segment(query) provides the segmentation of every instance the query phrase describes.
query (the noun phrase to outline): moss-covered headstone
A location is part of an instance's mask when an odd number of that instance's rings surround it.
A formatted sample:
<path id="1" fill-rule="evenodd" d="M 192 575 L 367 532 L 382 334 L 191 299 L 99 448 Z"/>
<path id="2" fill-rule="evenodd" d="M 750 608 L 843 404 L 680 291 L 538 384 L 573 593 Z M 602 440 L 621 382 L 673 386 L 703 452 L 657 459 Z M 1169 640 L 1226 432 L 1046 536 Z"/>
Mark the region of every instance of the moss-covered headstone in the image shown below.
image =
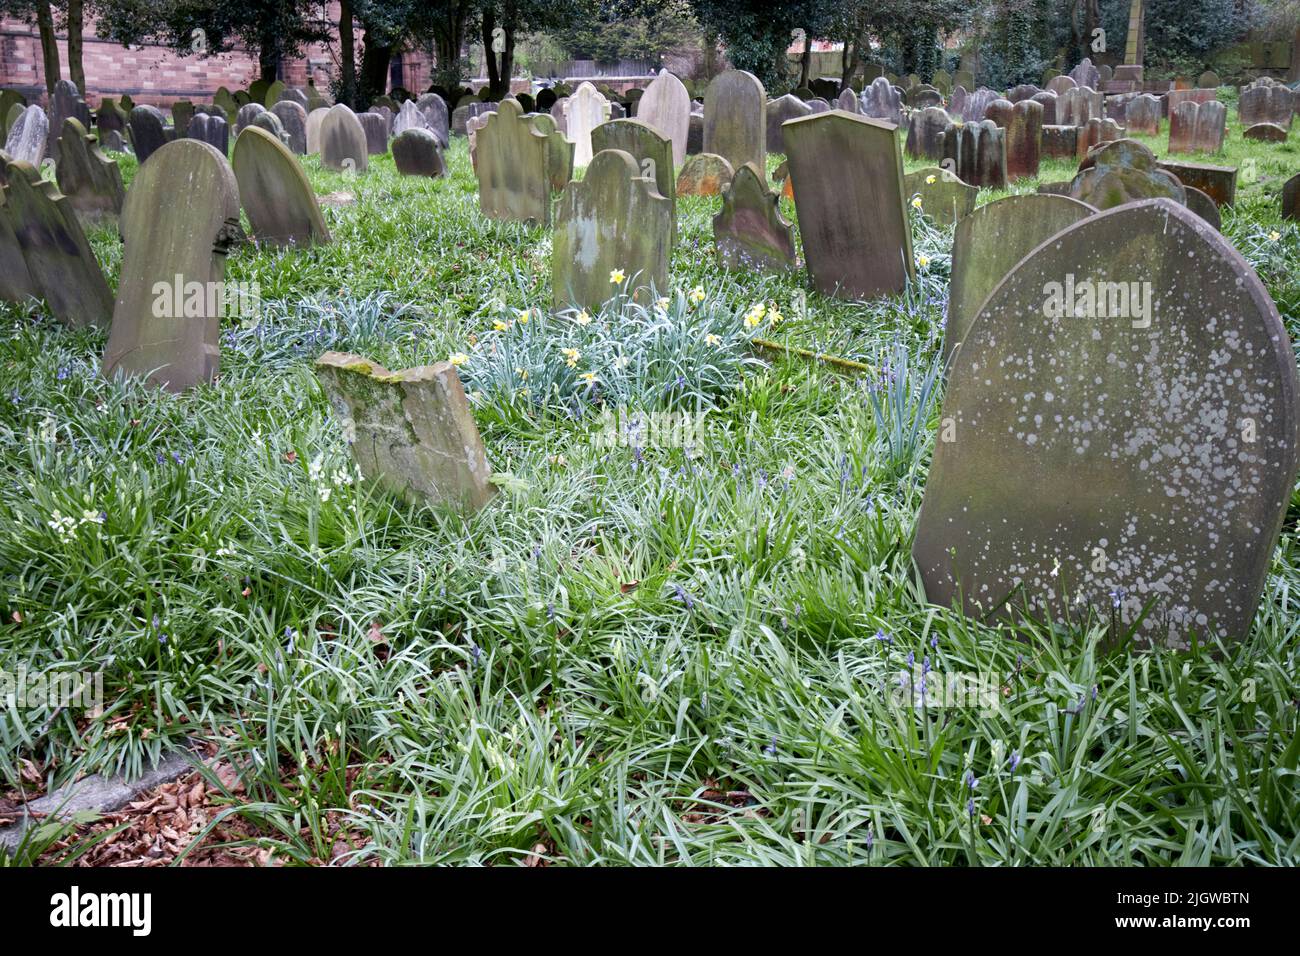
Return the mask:
<path id="1" fill-rule="evenodd" d="M 497 111 L 489 113 L 486 125 L 476 133 L 476 166 L 481 212 L 488 218 L 519 221 L 531 221 L 544 225 L 551 223 L 551 194 L 558 187 L 562 187 L 572 174 L 573 148 L 558 131 L 550 117 L 524 114 L 515 100 L 504 100 Z"/>
<path id="2" fill-rule="evenodd" d="M 705 96 L 702 151 L 722 156 L 736 169 L 748 161 L 761 169 L 765 169 L 766 145 L 766 98 L 763 84 L 751 73 L 730 69 L 715 77 L 710 83 Z"/>
<path id="3" fill-rule="evenodd" d="M 430 129 L 413 127 L 408 129 L 394 139 L 392 143 L 392 153 L 395 165 L 399 173 L 405 176 L 420 176 L 435 178 L 444 176 L 446 171 L 439 142 L 435 134 Z"/>
<path id="4" fill-rule="evenodd" d="M 106 157 L 78 119 L 70 118 L 65 120 L 60 142 L 60 159 L 56 167 L 57 184 L 84 223 L 89 224 L 116 219 L 121 210 L 125 194 L 121 173 L 115 161 Z"/>
<path id="5" fill-rule="evenodd" d="M 673 204 L 673 240 L 676 235 L 676 191 L 671 142 L 660 134 L 656 129 L 637 119 L 620 119 L 608 122 L 596 127 L 591 134 L 592 147 L 595 153 L 607 149 L 619 149 L 631 155 L 645 175 L 655 180 L 657 191 Z"/>
<path id="6" fill-rule="evenodd" d="M 676 193 L 680 195 L 705 196 L 720 195 L 723 189 L 734 178 L 734 170 L 725 158 L 709 153 L 700 153 L 690 156 L 682 168 L 676 183 Z"/>
<path id="7" fill-rule="evenodd" d="M 738 169 L 730 184 L 724 188 L 722 210 L 713 218 L 713 231 L 720 265 L 730 270 L 782 273 L 796 269 L 797 262 L 792 225 L 782 217 L 779 207 L 780 196 L 768 188 L 764 175 L 750 163 Z"/>
<path id="8" fill-rule="evenodd" d="M 343 104 L 337 104 L 329 109 L 321 124 L 320 133 L 321 162 L 324 167 L 336 171 L 365 172 L 368 168 L 368 150 L 364 130 L 351 109 Z"/>

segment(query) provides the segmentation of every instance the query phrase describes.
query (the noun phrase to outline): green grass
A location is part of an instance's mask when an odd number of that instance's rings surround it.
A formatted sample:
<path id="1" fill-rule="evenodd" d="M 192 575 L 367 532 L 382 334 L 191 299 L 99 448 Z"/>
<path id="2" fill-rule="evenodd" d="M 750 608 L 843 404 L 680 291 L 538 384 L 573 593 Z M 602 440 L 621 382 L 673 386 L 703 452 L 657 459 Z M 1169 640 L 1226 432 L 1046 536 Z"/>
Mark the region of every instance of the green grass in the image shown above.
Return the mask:
<path id="1" fill-rule="evenodd" d="M 243 247 L 229 259 L 228 280 L 261 283 L 261 321 L 223 328 L 221 380 L 178 397 L 99 377 L 103 333 L 70 333 L 36 309 L 5 305 L 0 316 L 0 667 L 105 671 L 104 718 L 27 709 L 0 713 L 0 779 L 16 787 L 21 758 L 38 764 L 52 786 L 88 770 L 138 770 L 145 758 L 192 737 L 215 741 L 247 787 L 232 806 L 285 861 L 521 863 L 533 851 L 559 863 L 962 864 L 1292 864 L 1300 862 L 1296 685 L 1300 581 L 1295 497 L 1252 633 L 1237 646 L 1139 653 L 1107 650 L 1108 623 L 986 625 L 926 603 L 909 552 L 942 398 L 937 369 L 952 232 L 915 221 L 915 251 L 929 260 L 907 295 L 862 306 L 816 296 L 806 278 L 722 274 L 711 261 L 714 199 L 682 198 L 667 317 L 629 304 L 579 326 L 572 315 L 549 317 L 549 234 L 480 218 L 464 140 L 456 141 L 445 181 L 401 179 L 386 156 L 358 179 L 306 167 L 317 192 L 353 191 L 357 205 L 326 211 L 334 244 L 298 252 Z M 404 506 L 357 480 L 339 429 L 314 383 L 310 360 L 326 349 L 358 351 L 394 369 L 469 353 L 462 371 L 502 494 L 472 517 Z M 1300 321 L 1300 228 L 1277 218 L 1280 178 L 1296 172 L 1300 133 L 1278 147 L 1243 143 L 1234 128 L 1223 162 L 1256 156 L 1261 177 L 1225 215 L 1224 232 L 1261 273 L 1295 337 Z M 759 333 L 888 368 L 888 387 L 804 361 L 757 362 L 742 317 L 758 301 L 775 304 L 787 321 Z M 605 440 L 599 404 L 703 416 L 704 440 L 684 446 Z M 913 708 L 894 702 L 908 658 L 940 675 L 982 674 L 993 681 L 982 706 Z M 111 233 L 91 237 L 114 284 L 121 254 Z M 49 526 L 55 510 L 78 523 L 69 531 Z M 1072 169 L 1056 162 L 1043 180 L 1066 179 Z"/>

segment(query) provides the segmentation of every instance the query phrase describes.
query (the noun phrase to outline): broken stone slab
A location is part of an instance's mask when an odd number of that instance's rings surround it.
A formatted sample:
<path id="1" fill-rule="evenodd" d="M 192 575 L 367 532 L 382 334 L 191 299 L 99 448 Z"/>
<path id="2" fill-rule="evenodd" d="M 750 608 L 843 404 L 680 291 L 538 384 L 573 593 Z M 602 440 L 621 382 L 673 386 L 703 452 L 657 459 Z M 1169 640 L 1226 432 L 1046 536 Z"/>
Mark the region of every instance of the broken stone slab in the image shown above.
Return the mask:
<path id="1" fill-rule="evenodd" d="M 413 505 L 448 506 L 475 511 L 487 504 L 495 492 L 482 442 L 457 372 L 449 361 L 392 372 L 361 356 L 349 353 L 327 352 L 318 358 L 315 368 L 325 394 L 341 425 L 354 459 L 364 476 Z"/>

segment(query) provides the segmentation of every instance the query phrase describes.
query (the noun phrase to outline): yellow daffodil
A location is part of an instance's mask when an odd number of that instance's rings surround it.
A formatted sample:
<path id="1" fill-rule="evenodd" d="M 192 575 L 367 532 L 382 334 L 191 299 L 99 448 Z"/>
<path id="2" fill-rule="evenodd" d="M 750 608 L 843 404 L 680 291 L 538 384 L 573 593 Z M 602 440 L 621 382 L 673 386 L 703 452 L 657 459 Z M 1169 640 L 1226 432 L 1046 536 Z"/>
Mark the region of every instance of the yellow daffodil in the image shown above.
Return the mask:
<path id="1" fill-rule="evenodd" d="M 920 268 L 924 269 L 928 266 L 930 259 L 926 256 L 922 255 L 917 258 L 917 264 Z"/>
<path id="2" fill-rule="evenodd" d="M 581 358 L 581 354 L 579 350 L 574 348 L 565 348 L 562 351 L 566 358 L 566 364 L 571 368 L 576 366 Z"/>
<path id="3" fill-rule="evenodd" d="M 627 356 L 619 355 L 613 361 L 614 366 L 619 369 L 623 369 L 627 367 L 630 361 Z"/>
<path id="4" fill-rule="evenodd" d="M 705 297 L 705 293 L 702 286 L 697 286 L 692 289 L 689 295 L 690 300 L 695 303 L 702 301 Z"/>
<path id="5" fill-rule="evenodd" d="M 768 314 L 769 322 L 774 326 L 783 321 L 783 315 L 774 307 Z"/>
<path id="6" fill-rule="evenodd" d="M 668 297 L 661 297 L 656 300 L 656 306 L 660 309 L 666 311 L 669 305 L 669 301 Z"/>
<path id="7" fill-rule="evenodd" d="M 615 269 L 610 272 L 609 280 L 611 284 L 620 284 L 624 281 L 625 277 L 623 270 L 619 269 Z"/>
<path id="8" fill-rule="evenodd" d="M 912 198 L 911 204 L 914 208 L 919 209 L 922 207 L 922 201 L 919 195 Z"/>
<path id="9" fill-rule="evenodd" d="M 468 362 L 469 356 L 463 352 L 456 352 L 451 355 L 448 360 L 453 366 L 460 366 Z"/>
<path id="10" fill-rule="evenodd" d="M 519 322 L 523 324 L 527 324 L 529 320 L 529 309 L 517 310 L 517 317 Z"/>
<path id="11" fill-rule="evenodd" d="M 596 374 L 591 372 L 588 372 L 579 374 L 579 378 L 590 384 L 596 384 L 599 380 Z"/>
<path id="12" fill-rule="evenodd" d="M 705 343 L 710 346 L 716 346 L 720 344 L 721 340 L 719 336 L 712 333 L 710 333 L 705 336 Z"/>
<path id="13" fill-rule="evenodd" d="M 493 328 L 497 331 L 507 331 L 510 325 L 499 319 L 494 321 Z"/>
<path id="14" fill-rule="evenodd" d="M 1280 232 L 1275 231 L 1270 232 L 1268 237 L 1270 241 L 1274 241 L 1275 242 L 1280 239 L 1281 235 Z"/>
<path id="15" fill-rule="evenodd" d="M 925 179 L 926 184 L 934 184 L 937 178 L 934 174 L 927 176 L 926 181 Z"/>
<path id="16" fill-rule="evenodd" d="M 589 314 L 586 310 L 582 310 L 575 318 L 576 323 L 581 326 L 586 326 L 591 323 L 591 318 Z"/>

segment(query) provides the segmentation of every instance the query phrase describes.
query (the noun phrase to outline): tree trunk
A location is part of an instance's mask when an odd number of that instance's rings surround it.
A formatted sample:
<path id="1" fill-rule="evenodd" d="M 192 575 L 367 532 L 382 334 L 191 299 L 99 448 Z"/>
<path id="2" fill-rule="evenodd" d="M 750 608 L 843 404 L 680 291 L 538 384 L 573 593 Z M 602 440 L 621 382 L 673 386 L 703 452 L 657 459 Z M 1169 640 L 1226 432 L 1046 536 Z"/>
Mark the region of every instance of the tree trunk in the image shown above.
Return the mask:
<path id="1" fill-rule="evenodd" d="M 860 63 L 860 44 L 854 39 L 847 39 L 845 45 L 842 61 L 842 74 L 840 88 L 840 92 L 850 87 L 851 80 L 857 70 Z"/>
<path id="2" fill-rule="evenodd" d="M 84 15 L 84 0 L 68 0 L 67 13 L 67 46 L 70 78 L 84 98 L 86 92 L 83 51 Z"/>
<path id="3" fill-rule="evenodd" d="M 44 76 L 47 92 L 52 94 L 56 83 L 61 79 L 61 73 L 51 7 L 49 0 L 41 0 L 37 5 L 37 20 L 41 44 Z"/>
<path id="4" fill-rule="evenodd" d="M 810 80 L 811 60 L 811 56 L 813 40 L 812 35 L 805 31 L 804 46 L 801 62 L 799 86 L 806 89 Z"/>
<path id="5" fill-rule="evenodd" d="M 493 48 L 496 25 L 495 10 L 490 3 L 483 11 L 481 19 L 481 37 L 484 49 L 485 66 L 488 79 L 490 92 L 495 95 L 499 90 L 499 77 L 496 53 Z"/>
<path id="6" fill-rule="evenodd" d="M 281 58 L 278 39 L 264 37 L 259 47 L 259 78 L 267 83 L 273 83 L 277 78 Z"/>
<path id="7" fill-rule="evenodd" d="M 363 51 L 361 74 L 361 98 L 366 101 L 384 94 L 387 90 L 388 72 L 394 50 L 393 46 L 377 41 L 372 41 L 368 30 Z"/>
<path id="8" fill-rule="evenodd" d="M 354 109 L 360 108 L 357 96 L 354 25 L 351 0 L 341 0 L 339 26 L 340 36 L 342 81 L 339 100 Z"/>

